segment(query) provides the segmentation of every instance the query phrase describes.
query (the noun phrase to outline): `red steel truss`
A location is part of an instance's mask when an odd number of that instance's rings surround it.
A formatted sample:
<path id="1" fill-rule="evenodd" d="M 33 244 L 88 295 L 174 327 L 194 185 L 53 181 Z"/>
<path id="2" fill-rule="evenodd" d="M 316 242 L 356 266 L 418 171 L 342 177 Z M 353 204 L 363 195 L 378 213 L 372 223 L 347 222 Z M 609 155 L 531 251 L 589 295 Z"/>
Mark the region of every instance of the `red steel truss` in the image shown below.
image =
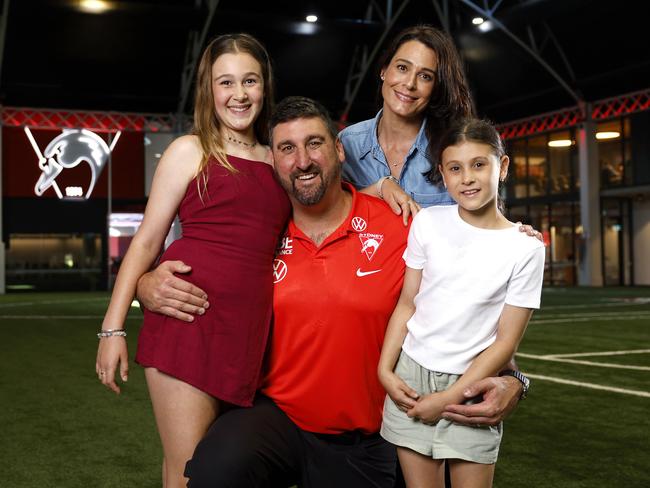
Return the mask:
<path id="1" fill-rule="evenodd" d="M 177 118 L 171 114 L 148 114 L 39 109 L 29 108 L 1 107 L 1 125 L 48 129 L 83 128 L 100 132 L 124 131 L 173 132 L 177 126 Z M 497 126 L 504 139 L 517 138 L 575 126 L 585 120 L 583 111 L 577 106 L 507 123 Z M 650 109 L 650 88 L 644 90 L 602 100 L 592 103 L 592 119 L 598 121 L 609 119 Z"/>
<path id="2" fill-rule="evenodd" d="M 603 120 L 650 109 L 650 88 L 642 91 L 632 93 L 599 101 L 593 104 L 592 117 L 595 120 Z"/>
<path id="3" fill-rule="evenodd" d="M 582 111 L 577 107 L 565 109 L 511 122 L 497 126 L 504 140 L 521 137 L 574 126 L 584 119 Z"/>
<path id="4" fill-rule="evenodd" d="M 170 114 L 147 114 L 108 112 L 99 112 L 44 109 L 1 107 L 1 119 L 2 125 L 11 126 L 26 126 L 31 128 L 48 129 L 83 128 L 98 132 L 132 131 L 139 132 L 171 132 L 175 130 L 176 124 L 176 117 Z"/>
<path id="5" fill-rule="evenodd" d="M 573 127 L 585 120 L 585 115 L 581 107 L 572 107 L 548 113 L 499 125 L 498 129 L 504 139 L 511 139 L 560 129 Z M 592 111 L 591 116 L 593 121 L 601 121 L 650 109 L 650 88 L 644 90 L 606 99 L 591 103 Z"/>

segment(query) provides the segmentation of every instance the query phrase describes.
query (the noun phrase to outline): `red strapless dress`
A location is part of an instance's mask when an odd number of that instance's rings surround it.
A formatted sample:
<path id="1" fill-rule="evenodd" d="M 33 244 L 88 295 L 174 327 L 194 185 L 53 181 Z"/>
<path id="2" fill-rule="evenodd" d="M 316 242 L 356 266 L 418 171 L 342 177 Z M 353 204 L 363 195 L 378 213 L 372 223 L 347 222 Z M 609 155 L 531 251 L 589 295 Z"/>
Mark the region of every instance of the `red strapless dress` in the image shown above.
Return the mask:
<path id="1" fill-rule="evenodd" d="M 179 209 L 183 236 L 166 250 L 160 261 L 181 260 L 192 267 L 191 274 L 180 276 L 206 291 L 210 305 L 203 316 L 196 316 L 194 322 L 189 323 L 145 310 L 144 323 L 139 336 L 136 361 L 143 366 L 152 367 L 188 383 L 217 398 L 241 406 L 250 406 L 257 388 L 272 315 L 273 267 L 274 254 L 290 213 L 290 202 L 275 178 L 273 168 L 265 163 L 229 156 L 228 161 L 239 171 L 234 175 L 211 159 L 209 168 L 208 187 L 201 200 L 195 179 L 190 183 Z"/>

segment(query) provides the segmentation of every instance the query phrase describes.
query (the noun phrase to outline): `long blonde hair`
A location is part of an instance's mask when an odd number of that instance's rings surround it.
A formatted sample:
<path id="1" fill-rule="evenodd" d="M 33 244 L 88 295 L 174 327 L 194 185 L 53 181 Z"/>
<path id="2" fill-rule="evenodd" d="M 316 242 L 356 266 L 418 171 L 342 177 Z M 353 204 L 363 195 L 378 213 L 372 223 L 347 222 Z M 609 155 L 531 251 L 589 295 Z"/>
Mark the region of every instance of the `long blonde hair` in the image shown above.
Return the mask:
<path id="1" fill-rule="evenodd" d="M 260 64 L 264 90 L 264 97 L 261 111 L 254 124 L 254 133 L 258 142 L 262 144 L 268 144 L 268 125 L 273 106 L 274 92 L 272 71 L 270 59 L 266 50 L 257 39 L 246 33 L 231 34 L 221 35 L 210 42 L 204 51 L 198 67 L 195 93 L 193 134 L 198 136 L 203 154 L 197 173 L 197 181 L 200 196 L 207 189 L 208 171 L 208 161 L 212 155 L 218 163 L 232 173 L 238 172 L 228 161 L 220 131 L 221 124 L 215 113 L 214 98 L 212 88 L 212 66 L 220 55 L 227 53 L 246 53 L 250 55 Z"/>

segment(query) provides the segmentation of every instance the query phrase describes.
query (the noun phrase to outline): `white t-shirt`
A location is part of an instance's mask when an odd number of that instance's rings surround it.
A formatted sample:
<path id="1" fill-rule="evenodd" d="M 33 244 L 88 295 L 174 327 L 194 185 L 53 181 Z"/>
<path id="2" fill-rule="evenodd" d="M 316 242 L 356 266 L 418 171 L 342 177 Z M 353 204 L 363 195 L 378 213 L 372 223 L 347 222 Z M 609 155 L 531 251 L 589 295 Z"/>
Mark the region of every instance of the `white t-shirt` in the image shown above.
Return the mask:
<path id="1" fill-rule="evenodd" d="M 474 358 L 494 342 L 498 323 L 504 304 L 527 308 L 539 308 L 544 268 L 544 246 L 539 240 L 519 231 L 517 225 L 507 229 L 493 230 L 477 228 L 465 222 L 459 215 L 457 205 L 431 207 L 421 210 L 413 220 L 404 257 L 406 263 L 410 268 L 423 270 L 420 288 L 415 298 L 416 312 L 407 323 L 408 331 L 403 347 L 404 352 L 421 365 L 430 370 L 454 374 L 463 374 Z"/>

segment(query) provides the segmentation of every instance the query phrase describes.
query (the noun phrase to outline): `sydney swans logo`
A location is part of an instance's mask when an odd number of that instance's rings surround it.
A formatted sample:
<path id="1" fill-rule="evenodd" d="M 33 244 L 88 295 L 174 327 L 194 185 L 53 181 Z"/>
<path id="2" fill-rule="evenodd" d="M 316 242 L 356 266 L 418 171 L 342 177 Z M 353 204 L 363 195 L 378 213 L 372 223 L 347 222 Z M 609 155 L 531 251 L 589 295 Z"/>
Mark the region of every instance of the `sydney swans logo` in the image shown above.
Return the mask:
<path id="1" fill-rule="evenodd" d="M 42 172 L 35 186 L 35 194 L 40 197 L 46 190 L 52 187 L 56 193 L 59 199 L 88 199 L 122 132 L 117 132 L 110 146 L 96 134 L 86 129 L 64 129 L 61 134 L 53 139 L 42 154 L 29 128 L 25 127 L 25 132 L 38 158 L 38 165 Z M 65 195 L 55 180 L 64 169 L 76 167 L 84 161 L 91 167 L 91 178 L 85 193 L 81 187 L 65 187 Z"/>

